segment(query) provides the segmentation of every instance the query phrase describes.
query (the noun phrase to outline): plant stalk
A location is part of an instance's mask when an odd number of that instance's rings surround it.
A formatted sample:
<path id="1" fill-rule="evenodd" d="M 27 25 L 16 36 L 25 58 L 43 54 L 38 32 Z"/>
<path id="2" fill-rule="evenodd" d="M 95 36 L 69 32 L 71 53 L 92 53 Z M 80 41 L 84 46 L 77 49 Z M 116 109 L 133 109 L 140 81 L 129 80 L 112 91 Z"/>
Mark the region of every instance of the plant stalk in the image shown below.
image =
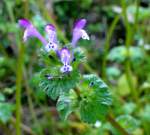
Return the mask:
<path id="1" fill-rule="evenodd" d="M 19 42 L 18 47 L 19 45 L 18 59 L 16 78 L 16 135 L 21 135 L 21 129 L 20 125 L 21 121 L 21 91 L 22 83 L 23 67 L 23 62 L 24 64 L 23 60 L 24 52 L 24 48 Z"/>
<path id="2" fill-rule="evenodd" d="M 109 116 L 108 114 L 107 119 L 114 128 L 118 130 L 121 134 L 122 135 L 129 135 L 129 133 L 122 127 L 121 126 L 110 114 Z"/>
<path id="3" fill-rule="evenodd" d="M 125 44 L 127 51 L 127 58 L 125 62 L 125 66 L 126 76 L 130 89 L 131 92 L 134 100 L 137 104 L 139 104 L 137 91 L 136 90 L 133 83 L 132 76 L 131 66 L 130 62 L 131 64 L 130 57 L 130 46 L 132 43 L 133 35 L 133 31 L 136 27 L 134 29 L 134 26 L 132 30 L 128 20 L 127 15 L 127 13 L 126 4 L 124 0 L 122 0 L 122 14 L 124 18 L 124 21 L 126 29 L 126 37 Z M 138 20 L 138 18 L 137 20 L 138 15 L 136 12 L 135 21 L 136 21 Z M 138 22 L 135 22 L 135 23 L 136 24 Z M 138 10 L 135 11 L 138 12 Z"/>
<path id="4" fill-rule="evenodd" d="M 107 33 L 108 33 L 106 39 L 106 41 L 104 47 L 104 54 L 102 64 L 102 77 L 106 82 L 106 67 L 107 57 L 110 45 L 110 41 L 113 33 L 115 29 L 115 27 L 117 24 L 119 20 L 120 16 L 121 15 L 117 15 L 114 19 Z"/>

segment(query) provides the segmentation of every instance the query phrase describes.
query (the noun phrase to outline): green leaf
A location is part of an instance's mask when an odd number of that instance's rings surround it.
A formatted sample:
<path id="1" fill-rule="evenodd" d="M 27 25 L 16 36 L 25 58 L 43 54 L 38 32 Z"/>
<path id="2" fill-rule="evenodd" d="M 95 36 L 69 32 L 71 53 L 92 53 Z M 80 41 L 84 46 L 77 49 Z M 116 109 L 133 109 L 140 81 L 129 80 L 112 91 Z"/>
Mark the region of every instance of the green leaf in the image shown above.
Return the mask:
<path id="1" fill-rule="evenodd" d="M 85 50 L 84 49 L 80 47 L 76 47 L 74 50 L 74 54 L 76 61 L 74 62 L 78 61 L 76 62 L 85 62 L 86 60 L 85 54 Z"/>
<path id="2" fill-rule="evenodd" d="M 116 47 L 111 50 L 108 56 L 108 59 L 111 61 L 115 61 L 119 63 L 120 63 L 124 62 L 127 58 L 128 57 L 130 57 L 131 61 L 134 63 L 140 63 L 143 59 L 144 53 L 140 47 L 130 47 L 129 52 L 129 56 L 128 55 L 128 54 L 127 50 L 125 46 L 118 46 L 120 47 Z"/>
<path id="3" fill-rule="evenodd" d="M 142 114 L 140 114 L 143 120 L 150 123 L 150 105 L 148 103 L 144 108 L 144 110 L 140 113 Z"/>
<path id="4" fill-rule="evenodd" d="M 76 93 L 72 90 L 71 89 L 69 93 L 67 93 L 60 95 L 60 96 L 57 102 L 57 110 L 59 111 L 60 117 L 64 120 L 66 120 L 69 114 L 73 112 L 71 111 L 74 111 L 77 106 L 77 97 Z"/>
<path id="5" fill-rule="evenodd" d="M 119 77 L 120 73 L 121 74 L 120 70 L 116 67 L 108 67 L 106 71 L 107 75 L 107 76 L 110 80 L 114 80 L 115 78 Z"/>
<path id="6" fill-rule="evenodd" d="M 119 78 L 118 83 L 117 92 L 122 96 L 126 96 L 130 94 L 130 88 L 127 78 L 125 74 L 124 74 Z M 132 77 L 132 81 L 135 88 L 136 88 L 137 84 L 137 80 L 135 76 L 134 75 L 130 76 Z"/>
<path id="7" fill-rule="evenodd" d="M 5 123 L 11 118 L 13 110 L 14 110 L 14 106 L 12 104 L 8 103 L 0 103 L 0 121 L 4 123 Z"/>
<path id="8" fill-rule="evenodd" d="M 150 15 L 149 12 L 150 14 L 150 8 L 141 7 L 140 5 L 138 13 L 139 14 L 138 17 L 138 21 L 143 21 L 145 19 L 149 19 Z M 127 11 L 128 14 L 133 18 L 133 22 L 134 22 L 134 18 L 136 13 L 137 7 L 134 5 L 130 5 L 132 6 L 128 6 Z"/>
<path id="9" fill-rule="evenodd" d="M 5 101 L 5 97 L 1 92 L 0 94 L 0 102 L 3 101 Z"/>
<path id="10" fill-rule="evenodd" d="M 138 120 L 137 120 L 133 117 L 129 115 L 122 115 L 120 116 L 116 119 L 119 124 L 130 133 L 132 133 L 137 127 L 138 129 L 139 124 L 140 124 Z"/>
<path id="11" fill-rule="evenodd" d="M 104 120 L 112 101 L 111 100 L 111 96 L 108 90 L 109 88 L 107 86 L 100 78 L 93 74 L 89 74 L 91 75 L 84 75 L 83 78 L 84 80 L 82 89 L 81 94 L 80 108 L 81 119 L 86 122 L 90 123 L 94 123 L 98 120 Z"/>
<path id="12" fill-rule="evenodd" d="M 66 74 L 60 73 L 59 68 L 58 69 L 56 68 L 52 69 L 52 68 L 50 69 L 44 69 L 41 73 L 41 75 L 40 88 L 45 91 L 47 95 L 51 97 L 51 98 L 55 100 L 57 97 L 63 93 L 68 93 L 70 89 L 74 88 L 79 81 L 80 75 L 80 73 L 78 71 L 74 70 L 71 72 L 67 74 L 66 72 Z M 51 76 L 51 78 L 49 79 L 46 77 L 44 76 L 47 75 Z"/>
<path id="13" fill-rule="evenodd" d="M 123 112 L 126 114 L 131 114 L 135 111 L 136 107 L 136 103 L 135 105 L 133 102 L 130 102 L 126 103 L 123 107 Z"/>
<path id="14" fill-rule="evenodd" d="M 136 119 L 130 115 L 120 115 L 120 116 L 116 118 L 117 123 L 121 125 L 120 126 L 126 130 L 129 134 L 133 134 L 133 131 L 134 133 L 136 129 L 137 130 L 140 124 L 140 122 Z M 113 135 L 123 135 L 116 129 L 118 128 L 115 128 L 111 125 L 108 123 L 109 129 L 112 131 Z"/>

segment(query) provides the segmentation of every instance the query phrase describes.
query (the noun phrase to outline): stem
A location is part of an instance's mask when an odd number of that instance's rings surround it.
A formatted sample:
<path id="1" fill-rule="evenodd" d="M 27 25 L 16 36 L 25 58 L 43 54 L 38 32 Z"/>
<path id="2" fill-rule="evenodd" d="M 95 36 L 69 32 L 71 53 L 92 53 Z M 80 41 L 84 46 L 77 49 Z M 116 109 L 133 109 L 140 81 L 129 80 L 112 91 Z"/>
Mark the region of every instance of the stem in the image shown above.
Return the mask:
<path id="1" fill-rule="evenodd" d="M 134 32 L 137 32 L 138 28 L 138 19 L 139 13 L 139 9 L 140 5 L 139 7 L 140 1 L 138 0 L 136 0 L 136 10 L 134 18 Z"/>
<path id="2" fill-rule="evenodd" d="M 20 126 L 21 120 L 21 111 L 20 113 L 21 109 L 21 87 L 22 83 L 21 85 L 22 80 L 22 76 L 23 64 L 24 63 L 23 60 L 24 50 L 24 46 L 19 43 L 18 46 L 19 46 L 18 59 L 16 78 L 16 135 L 21 135 L 21 130 Z"/>
<path id="3" fill-rule="evenodd" d="M 24 61 L 23 63 L 24 50 L 24 46 L 22 46 L 19 40 L 19 36 L 18 38 L 19 33 L 18 32 L 16 36 L 16 40 L 18 47 L 18 55 L 16 75 L 16 135 L 21 135 L 21 130 L 20 126 L 21 120 L 21 111 L 20 113 L 21 109 L 21 89 L 22 83 L 21 85 L 22 79 L 22 71 L 23 65 Z M 15 17 L 13 13 L 12 5 L 9 5 L 9 3 L 5 1 L 6 7 L 7 5 L 7 10 L 12 23 L 15 23 Z"/>
<path id="4" fill-rule="evenodd" d="M 134 27 L 132 31 L 131 29 L 131 27 L 128 21 L 127 15 L 126 12 L 126 2 L 125 4 L 124 0 L 122 0 L 122 10 L 123 8 L 122 15 L 123 15 L 126 28 L 126 38 L 125 43 L 127 51 L 127 60 L 125 62 L 125 68 L 127 80 L 130 88 L 130 90 L 132 94 L 133 98 L 137 104 L 139 104 L 137 91 L 136 90 L 133 83 L 132 79 L 132 75 L 130 61 L 130 44 L 132 43 L 131 41 L 133 38 L 133 34 L 132 32 L 134 29 Z M 137 21 L 137 17 L 136 18 L 135 20 Z M 137 16 L 137 12 L 136 15 Z M 138 10 L 137 11 L 138 13 Z"/>
<path id="5" fill-rule="evenodd" d="M 22 129 L 26 132 L 31 135 L 36 135 L 32 130 L 31 128 L 26 125 L 22 123 L 20 125 Z M 10 122 L 14 125 L 16 124 L 16 119 L 12 117 Z M 10 135 L 10 134 L 9 133 L 9 135 Z"/>
<path id="6" fill-rule="evenodd" d="M 7 1 L 4 1 L 6 5 L 7 11 L 9 15 L 11 22 L 14 23 L 15 21 L 15 19 L 12 8 L 13 8 L 11 4 Z"/>
<path id="7" fill-rule="evenodd" d="M 121 134 L 122 135 L 129 135 L 129 133 L 123 128 L 121 126 L 110 114 L 109 116 L 108 114 L 107 119 L 111 124 L 112 126 L 118 130 Z"/>
<path id="8" fill-rule="evenodd" d="M 107 57 L 109 49 L 110 44 L 109 44 L 114 30 L 116 25 L 117 25 L 118 21 L 119 21 L 120 15 L 116 16 L 111 25 L 107 33 L 108 33 L 106 39 L 106 41 L 104 47 L 104 55 L 102 63 L 102 76 L 105 81 L 106 81 L 106 67 Z"/>

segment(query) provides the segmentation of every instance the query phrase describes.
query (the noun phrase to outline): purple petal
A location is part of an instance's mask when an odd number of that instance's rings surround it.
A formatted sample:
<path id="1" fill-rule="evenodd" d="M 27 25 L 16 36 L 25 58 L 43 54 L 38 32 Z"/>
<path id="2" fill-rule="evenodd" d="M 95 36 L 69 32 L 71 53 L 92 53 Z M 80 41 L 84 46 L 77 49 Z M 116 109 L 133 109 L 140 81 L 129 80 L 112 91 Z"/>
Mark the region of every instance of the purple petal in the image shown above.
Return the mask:
<path id="1" fill-rule="evenodd" d="M 55 25 L 49 24 L 48 23 L 45 27 L 45 31 L 47 32 L 49 40 L 49 42 L 56 43 L 57 45 L 57 37 L 56 30 L 54 26 Z"/>
<path id="2" fill-rule="evenodd" d="M 29 26 L 30 25 L 31 25 L 30 21 L 29 21 L 26 19 L 20 19 L 18 22 L 20 26 L 25 28 Z"/>
<path id="3" fill-rule="evenodd" d="M 62 48 L 59 53 L 61 61 L 64 65 L 69 65 L 71 61 L 71 54 L 69 50 L 65 47 L 66 48 Z"/>
<path id="4" fill-rule="evenodd" d="M 71 43 L 73 46 L 74 47 L 75 47 L 79 39 L 81 38 L 85 40 L 89 40 L 90 39 L 88 35 L 85 30 L 81 29 L 74 29 L 73 31 L 73 35 Z"/>
<path id="5" fill-rule="evenodd" d="M 87 21 L 85 20 L 87 19 L 81 19 L 79 20 L 78 20 L 75 22 L 74 29 L 81 29 L 85 27 L 83 26 L 85 26 Z"/>
<path id="6" fill-rule="evenodd" d="M 74 29 L 73 31 L 73 35 L 71 43 L 75 48 L 75 46 L 80 38 L 81 38 L 82 34 L 80 29 L 78 30 L 79 29 Z"/>
<path id="7" fill-rule="evenodd" d="M 56 31 L 55 26 L 51 24 L 47 24 L 45 27 L 45 31 L 48 32 L 51 30 L 54 31 Z"/>
<path id="8" fill-rule="evenodd" d="M 75 47 L 77 43 L 80 38 L 89 40 L 89 37 L 85 30 L 83 29 L 84 25 L 85 27 L 86 21 L 85 19 L 80 19 L 80 20 L 76 22 L 75 26 L 74 26 L 72 39 L 71 43 L 73 46 L 74 47 Z"/>
<path id="9" fill-rule="evenodd" d="M 29 38 L 34 37 L 38 38 L 44 45 L 47 45 L 47 42 L 44 38 L 37 30 L 32 24 L 33 23 L 29 23 L 31 22 L 26 19 L 20 19 L 19 21 L 19 25 L 24 28 L 25 28 L 24 35 L 23 36 L 23 40 L 26 41 L 27 41 Z"/>

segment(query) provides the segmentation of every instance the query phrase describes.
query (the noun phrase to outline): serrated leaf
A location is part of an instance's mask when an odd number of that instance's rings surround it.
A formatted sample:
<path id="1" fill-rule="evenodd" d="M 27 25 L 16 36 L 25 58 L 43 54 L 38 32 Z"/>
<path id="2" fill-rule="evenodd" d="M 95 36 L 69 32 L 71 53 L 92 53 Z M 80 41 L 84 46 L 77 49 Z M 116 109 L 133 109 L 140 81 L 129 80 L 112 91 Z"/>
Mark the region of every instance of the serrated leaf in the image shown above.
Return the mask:
<path id="1" fill-rule="evenodd" d="M 72 110 L 73 112 L 77 104 L 77 97 L 76 93 L 72 90 L 68 93 L 67 93 L 60 95 L 60 96 L 57 102 L 57 109 L 60 115 L 60 117 L 64 120 L 66 120 L 69 114 L 72 113 Z"/>
<path id="2" fill-rule="evenodd" d="M 68 93 L 70 89 L 74 88 L 79 81 L 80 75 L 80 73 L 79 72 L 74 70 L 71 72 L 67 74 L 68 73 L 64 74 L 60 74 L 62 73 L 58 72 L 57 73 L 58 69 L 44 69 L 41 73 L 41 75 L 40 88 L 45 91 L 47 95 L 51 97 L 51 98 L 55 100 L 57 97 L 63 93 Z M 51 76 L 51 78 L 49 79 L 46 77 L 44 76 L 47 75 Z"/>
<path id="3" fill-rule="evenodd" d="M 4 123 L 5 123 L 11 118 L 13 110 L 14 110 L 14 106 L 12 104 L 6 103 L 0 103 L 0 121 Z"/>
<path id="4" fill-rule="evenodd" d="M 107 115 L 108 109 L 111 104 L 111 98 L 110 94 L 108 90 L 109 88 L 107 86 L 100 78 L 93 74 L 89 74 L 91 75 L 83 75 L 84 81 L 83 83 L 84 87 L 82 87 L 82 100 L 80 102 L 80 111 L 81 119 L 86 122 L 90 123 L 94 123 L 98 120 L 104 120 L 106 115 Z"/>

